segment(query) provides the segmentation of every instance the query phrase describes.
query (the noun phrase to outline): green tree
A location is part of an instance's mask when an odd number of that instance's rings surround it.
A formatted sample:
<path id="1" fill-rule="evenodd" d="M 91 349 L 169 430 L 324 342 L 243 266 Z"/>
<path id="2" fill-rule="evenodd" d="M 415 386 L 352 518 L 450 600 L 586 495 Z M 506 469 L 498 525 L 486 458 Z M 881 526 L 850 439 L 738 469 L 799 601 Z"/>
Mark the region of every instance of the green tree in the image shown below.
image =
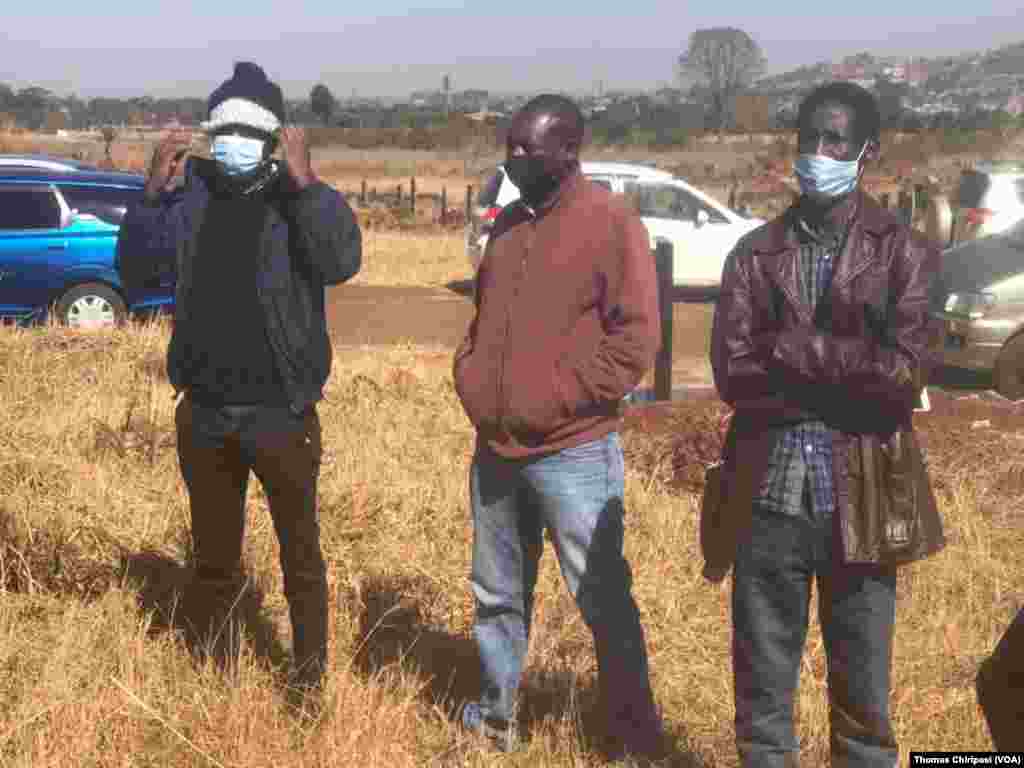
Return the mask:
<path id="1" fill-rule="evenodd" d="M 691 34 L 686 51 L 677 59 L 680 76 L 694 75 L 706 90 L 711 127 L 719 129 L 728 127 L 732 121 L 736 96 L 749 86 L 764 71 L 765 59 L 759 45 L 749 34 L 737 28 L 727 27 L 717 27 L 697 30 Z"/>
<path id="2" fill-rule="evenodd" d="M 313 87 L 310 94 L 311 110 L 325 125 L 329 123 L 331 115 L 335 109 L 336 101 L 330 90 L 326 85 L 319 83 Z"/>

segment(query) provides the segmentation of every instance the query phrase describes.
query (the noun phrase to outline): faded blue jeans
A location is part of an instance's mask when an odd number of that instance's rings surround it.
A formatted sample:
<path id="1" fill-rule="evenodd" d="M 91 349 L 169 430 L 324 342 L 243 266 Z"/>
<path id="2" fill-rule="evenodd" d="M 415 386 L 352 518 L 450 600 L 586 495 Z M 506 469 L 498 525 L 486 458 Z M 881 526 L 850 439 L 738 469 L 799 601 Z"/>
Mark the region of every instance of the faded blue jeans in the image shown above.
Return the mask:
<path id="1" fill-rule="evenodd" d="M 474 458 L 469 479 L 474 530 L 472 584 L 476 602 L 475 634 L 480 652 L 483 684 L 479 708 L 483 718 L 513 722 L 528 643 L 533 600 L 545 528 L 549 531 L 564 579 L 594 637 L 604 712 L 613 746 L 639 755 L 658 750 L 661 731 L 649 681 L 647 653 L 638 609 L 631 592 L 631 570 L 623 555 L 623 515 L 624 463 L 618 435 L 614 433 L 598 440 L 538 458 L 519 460 L 503 459 L 481 444 Z"/>
<path id="2" fill-rule="evenodd" d="M 805 500 L 804 508 L 791 515 L 754 506 L 749 538 L 742 541 L 738 549 L 733 582 L 733 658 L 734 662 L 737 746 L 743 768 L 783 768 L 797 765 L 798 746 L 793 719 L 794 699 L 807 632 L 812 579 L 817 581 L 819 616 L 827 659 L 832 765 L 854 768 L 889 768 L 896 765 L 898 752 L 889 717 L 890 678 L 895 608 L 896 570 L 874 566 L 847 566 L 842 563 L 833 514 L 815 515 Z"/>

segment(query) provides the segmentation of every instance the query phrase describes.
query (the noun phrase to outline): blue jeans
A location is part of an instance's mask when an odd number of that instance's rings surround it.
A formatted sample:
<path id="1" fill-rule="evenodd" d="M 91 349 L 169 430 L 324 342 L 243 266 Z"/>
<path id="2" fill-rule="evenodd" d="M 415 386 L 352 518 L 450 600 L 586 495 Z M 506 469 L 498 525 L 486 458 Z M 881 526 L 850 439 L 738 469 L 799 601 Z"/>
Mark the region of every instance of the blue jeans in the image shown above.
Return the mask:
<path id="1" fill-rule="evenodd" d="M 661 730 L 649 682 L 646 646 L 638 609 L 631 593 L 631 571 L 623 555 L 623 455 L 617 434 L 539 458 L 509 461 L 480 446 L 471 467 L 470 486 L 474 530 L 472 584 L 476 602 L 475 634 L 481 657 L 483 683 L 479 709 L 486 719 L 513 721 L 528 642 L 533 599 L 545 528 L 549 531 L 564 579 L 594 637 L 602 699 L 610 737 L 628 751 L 641 755 L 657 749 Z"/>
<path id="2" fill-rule="evenodd" d="M 746 768 L 771 768 L 797 765 L 798 746 L 793 719 L 794 698 L 807 631 L 812 578 L 817 580 L 820 622 L 827 657 L 832 765 L 891 768 L 899 756 L 889 717 L 889 700 L 896 579 L 894 568 L 842 565 L 833 515 L 814 514 L 805 500 L 803 509 L 790 514 L 754 507 L 749 539 L 742 540 L 738 549 L 733 582 L 733 656 L 735 681 L 736 737 L 741 763 Z"/>

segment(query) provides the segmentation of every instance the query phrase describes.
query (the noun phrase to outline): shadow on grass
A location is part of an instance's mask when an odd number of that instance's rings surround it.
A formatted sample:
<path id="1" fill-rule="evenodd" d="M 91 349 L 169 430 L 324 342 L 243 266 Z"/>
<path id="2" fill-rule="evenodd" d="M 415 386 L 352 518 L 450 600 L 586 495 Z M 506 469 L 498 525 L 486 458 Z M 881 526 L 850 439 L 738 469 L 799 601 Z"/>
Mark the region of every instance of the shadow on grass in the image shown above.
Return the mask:
<path id="1" fill-rule="evenodd" d="M 367 679 L 394 665 L 424 680 L 420 696 L 428 706 L 439 706 L 450 720 L 457 721 L 464 703 L 479 696 L 481 683 L 479 658 L 475 641 L 471 637 L 453 634 L 431 623 L 425 616 L 422 606 L 431 604 L 440 597 L 425 580 L 375 574 L 364 579 L 359 591 L 360 613 L 358 620 L 360 643 L 354 659 L 354 670 Z M 573 719 L 581 750 L 585 752 L 600 752 L 607 744 L 596 679 L 584 679 L 565 671 L 549 671 L 533 667 L 525 676 L 520 698 L 520 732 L 527 738 L 545 720 Z M 670 728 L 673 747 L 661 765 L 683 768 L 705 768 L 702 758 L 684 748 L 688 739 L 682 729 Z"/>
<path id="2" fill-rule="evenodd" d="M 215 595 L 196 587 L 192 580 L 192 569 L 164 553 L 152 549 L 125 555 L 121 564 L 123 580 L 137 590 L 137 600 L 140 611 L 151 616 L 150 634 L 174 633 L 183 639 L 190 653 L 199 663 L 210 657 L 222 670 L 231 671 L 238 654 L 241 638 L 245 637 L 258 660 L 271 668 L 279 668 L 287 662 L 288 653 L 278 639 L 273 625 L 262 612 L 263 593 L 251 580 L 246 584 L 240 581 Z"/>

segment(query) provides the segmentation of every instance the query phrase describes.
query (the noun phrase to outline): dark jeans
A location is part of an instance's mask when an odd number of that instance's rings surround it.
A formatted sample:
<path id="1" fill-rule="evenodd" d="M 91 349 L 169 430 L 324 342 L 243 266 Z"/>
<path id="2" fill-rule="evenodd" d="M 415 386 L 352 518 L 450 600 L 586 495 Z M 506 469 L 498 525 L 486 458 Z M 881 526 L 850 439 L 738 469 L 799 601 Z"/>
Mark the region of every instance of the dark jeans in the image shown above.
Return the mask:
<path id="1" fill-rule="evenodd" d="M 736 738 L 742 766 L 771 768 L 797 765 L 798 745 L 793 720 L 794 700 L 807 630 L 812 579 L 817 581 L 820 623 L 827 657 L 832 765 L 873 767 L 895 766 L 898 754 L 889 716 L 889 701 L 896 576 L 893 568 L 842 565 L 832 514 L 816 517 L 805 507 L 791 515 L 755 507 L 749 538 L 739 544 L 733 583 L 733 648 L 736 712 Z"/>
<path id="2" fill-rule="evenodd" d="M 976 681 L 977 693 L 996 751 L 1024 751 L 1024 609 L 1021 609 L 1000 639 L 991 656 L 982 663 Z"/>
<path id="3" fill-rule="evenodd" d="M 290 609 L 297 683 L 317 685 L 327 662 L 327 597 L 326 570 L 320 547 L 316 496 L 321 454 L 321 430 L 315 407 L 296 417 L 287 407 L 238 406 L 204 407 L 185 397 L 176 410 L 179 463 L 189 494 L 197 586 L 213 594 L 239 582 L 245 521 L 245 500 L 250 470 L 264 487 L 279 544 L 285 594 Z"/>
<path id="4" fill-rule="evenodd" d="M 623 555 L 623 503 L 624 463 L 617 433 L 595 441 L 533 460 L 508 460 L 479 447 L 471 468 L 471 500 L 474 528 L 472 579 L 477 611 L 475 631 L 482 662 L 483 690 L 476 708 L 484 718 L 502 721 L 513 720 L 528 640 L 538 566 L 543 548 L 543 530 L 548 529 L 566 583 L 594 637 L 603 706 L 612 750 L 623 749 L 643 755 L 659 750 L 661 733 L 649 680 L 646 647 L 638 609 L 631 593 L 631 571 Z"/>

